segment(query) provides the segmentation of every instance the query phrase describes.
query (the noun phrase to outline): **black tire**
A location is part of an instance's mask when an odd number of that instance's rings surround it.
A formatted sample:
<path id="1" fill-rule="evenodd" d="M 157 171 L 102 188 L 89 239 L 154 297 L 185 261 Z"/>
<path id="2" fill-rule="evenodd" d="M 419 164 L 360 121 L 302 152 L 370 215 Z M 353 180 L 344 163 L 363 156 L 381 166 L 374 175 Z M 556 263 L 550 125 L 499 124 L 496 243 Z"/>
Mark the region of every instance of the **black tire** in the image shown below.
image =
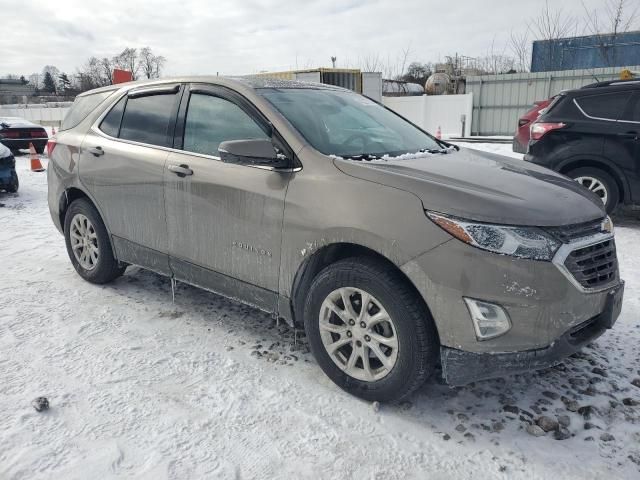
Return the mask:
<path id="1" fill-rule="evenodd" d="M 109 235 L 103 222 L 97 210 L 92 203 L 85 199 L 77 199 L 71 203 L 66 212 L 64 224 L 65 239 L 68 255 L 75 269 L 80 276 L 91 283 L 98 284 L 104 284 L 112 281 L 124 273 L 126 266 L 119 263 L 114 257 Z M 71 228 L 71 223 L 77 214 L 81 214 L 88 218 L 94 228 L 96 235 L 97 244 L 99 251 L 98 259 L 95 267 L 90 270 L 83 268 L 78 261 L 75 256 L 72 249 L 70 236 Z"/>
<path id="2" fill-rule="evenodd" d="M 620 201 L 620 191 L 617 183 L 611 175 L 605 171 L 594 167 L 583 167 L 572 170 L 566 175 L 575 180 L 581 177 L 588 177 L 596 179 L 602 184 L 607 192 L 607 200 L 605 204 L 605 209 L 608 214 L 612 213 L 617 207 Z"/>
<path id="3" fill-rule="evenodd" d="M 13 172 L 12 175 L 12 179 L 11 183 L 7 186 L 6 191 L 9 193 L 15 193 L 18 191 L 19 187 L 19 182 L 18 178 L 17 173 Z"/>
<path id="4" fill-rule="evenodd" d="M 306 299 L 304 311 L 304 323 L 311 350 L 318 363 L 327 376 L 342 389 L 354 395 L 369 401 L 392 402 L 400 401 L 421 386 L 433 372 L 437 364 L 439 349 L 439 340 L 433 321 L 425 304 L 405 278 L 380 262 L 366 257 L 357 257 L 339 261 L 327 267 L 319 273 L 312 283 Z M 380 302 L 393 321 L 398 341 L 397 359 L 394 366 L 386 376 L 374 381 L 363 381 L 349 375 L 332 360 L 323 343 L 320 332 L 319 321 L 322 304 L 330 293 L 341 287 L 353 287 L 364 290 Z"/>
<path id="5" fill-rule="evenodd" d="M 43 154 L 45 150 L 45 146 L 41 146 L 39 147 L 35 147 L 35 150 L 37 154 Z"/>

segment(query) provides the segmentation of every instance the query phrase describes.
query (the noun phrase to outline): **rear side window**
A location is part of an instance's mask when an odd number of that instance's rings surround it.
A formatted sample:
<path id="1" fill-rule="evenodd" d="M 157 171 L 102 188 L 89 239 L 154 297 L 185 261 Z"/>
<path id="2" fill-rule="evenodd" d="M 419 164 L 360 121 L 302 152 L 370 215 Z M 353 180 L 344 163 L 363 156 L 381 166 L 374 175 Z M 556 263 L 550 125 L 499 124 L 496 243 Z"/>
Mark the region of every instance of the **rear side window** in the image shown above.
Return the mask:
<path id="1" fill-rule="evenodd" d="M 631 98 L 631 92 L 613 93 L 587 96 L 577 98 L 576 101 L 582 110 L 589 116 L 599 119 L 616 120 L 620 117 L 627 107 L 627 105 Z"/>
<path id="2" fill-rule="evenodd" d="M 77 97 L 61 124 L 60 130 L 66 130 L 76 126 L 87 117 L 89 113 L 95 109 L 98 105 L 115 92 L 115 90 L 98 93 Z"/>
<path id="3" fill-rule="evenodd" d="M 635 93 L 633 98 L 632 98 L 623 114 L 619 120 L 622 121 L 640 122 L 640 91 Z"/>
<path id="4" fill-rule="evenodd" d="M 126 96 L 116 103 L 116 104 L 104 118 L 99 127 L 101 131 L 110 136 L 115 137 L 119 136 L 120 127 L 127 98 Z"/>
<path id="5" fill-rule="evenodd" d="M 219 156 L 218 147 L 224 141 L 254 139 L 265 139 L 270 138 L 253 119 L 237 105 L 223 98 L 202 94 L 192 94 L 190 98 L 186 117 L 183 148 L 186 151 L 215 156 Z"/>
<path id="6" fill-rule="evenodd" d="M 167 135 L 176 96 L 175 94 L 157 94 L 138 97 L 128 98 L 121 124 L 119 138 L 147 144 L 162 146 L 167 146 Z"/>

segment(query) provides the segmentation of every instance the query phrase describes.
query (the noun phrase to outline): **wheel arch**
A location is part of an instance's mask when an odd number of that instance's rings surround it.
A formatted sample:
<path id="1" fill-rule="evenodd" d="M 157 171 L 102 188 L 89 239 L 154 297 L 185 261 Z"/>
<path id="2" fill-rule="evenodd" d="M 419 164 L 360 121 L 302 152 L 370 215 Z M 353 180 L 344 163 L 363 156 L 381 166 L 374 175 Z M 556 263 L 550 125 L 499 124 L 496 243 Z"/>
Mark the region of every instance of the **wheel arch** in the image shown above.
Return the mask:
<path id="1" fill-rule="evenodd" d="M 59 220 L 64 232 L 65 219 L 68 209 L 72 202 L 79 199 L 85 199 L 95 208 L 98 213 L 108 232 L 111 233 L 105 221 L 105 218 L 95 201 L 83 190 L 75 186 L 71 186 L 65 189 L 59 200 Z M 115 249 L 111 241 L 114 258 L 117 258 Z"/>
<path id="2" fill-rule="evenodd" d="M 584 167 L 589 167 L 599 169 L 611 175 L 618 187 L 620 192 L 620 199 L 622 203 L 630 203 L 630 190 L 626 182 L 626 179 L 621 170 L 611 162 L 605 159 L 597 158 L 574 158 L 566 161 L 561 164 L 558 169 L 558 172 L 566 175 L 572 170 Z"/>
<path id="3" fill-rule="evenodd" d="M 358 257 L 364 257 L 372 259 L 391 269 L 401 277 L 414 292 L 416 300 L 422 303 L 431 318 L 433 318 L 431 311 L 426 301 L 410 278 L 391 260 L 382 254 L 366 246 L 347 242 L 338 242 L 323 246 L 307 258 L 299 267 L 296 273 L 292 287 L 290 300 L 291 304 L 292 322 L 298 328 L 303 328 L 304 324 L 303 319 L 304 304 L 312 282 L 323 269 L 336 262 L 347 258 Z M 437 324 L 433 323 L 437 332 Z"/>

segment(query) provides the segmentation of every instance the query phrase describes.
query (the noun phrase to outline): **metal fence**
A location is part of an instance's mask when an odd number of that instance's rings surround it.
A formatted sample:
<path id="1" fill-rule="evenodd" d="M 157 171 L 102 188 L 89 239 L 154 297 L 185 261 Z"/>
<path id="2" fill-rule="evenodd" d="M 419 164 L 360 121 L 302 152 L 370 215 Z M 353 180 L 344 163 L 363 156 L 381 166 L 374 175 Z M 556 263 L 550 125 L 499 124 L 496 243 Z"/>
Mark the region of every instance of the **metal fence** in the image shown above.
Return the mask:
<path id="1" fill-rule="evenodd" d="M 535 101 L 547 99 L 559 93 L 564 90 L 577 88 L 594 82 L 618 79 L 623 67 L 531 73 L 493 75 L 468 77 L 466 81 L 466 93 L 473 93 L 472 135 L 512 135 L 516 128 L 518 118 L 530 108 Z M 640 66 L 627 67 L 633 71 L 640 71 Z"/>

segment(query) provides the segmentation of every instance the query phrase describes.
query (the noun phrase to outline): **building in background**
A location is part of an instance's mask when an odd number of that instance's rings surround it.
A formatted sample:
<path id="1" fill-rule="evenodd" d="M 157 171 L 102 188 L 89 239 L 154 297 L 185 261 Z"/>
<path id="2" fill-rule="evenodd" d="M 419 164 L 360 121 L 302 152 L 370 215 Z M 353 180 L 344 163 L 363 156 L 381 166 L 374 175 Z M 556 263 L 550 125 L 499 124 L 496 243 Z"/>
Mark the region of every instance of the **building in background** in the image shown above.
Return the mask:
<path id="1" fill-rule="evenodd" d="M 27 103 L 29 97 L 32 97 L 36 91 L 34 87 L 25 80 L 12 78 L 0 78 L 0 104 Z"/>
<path id="2" fill-rule="evenodd" d="M 622 33 L 597 35 L 537 41 L 533 41 L 531 72 L 543 72 L 582 69 L 620 67 L 640 64 L 640 31 Z"/>

